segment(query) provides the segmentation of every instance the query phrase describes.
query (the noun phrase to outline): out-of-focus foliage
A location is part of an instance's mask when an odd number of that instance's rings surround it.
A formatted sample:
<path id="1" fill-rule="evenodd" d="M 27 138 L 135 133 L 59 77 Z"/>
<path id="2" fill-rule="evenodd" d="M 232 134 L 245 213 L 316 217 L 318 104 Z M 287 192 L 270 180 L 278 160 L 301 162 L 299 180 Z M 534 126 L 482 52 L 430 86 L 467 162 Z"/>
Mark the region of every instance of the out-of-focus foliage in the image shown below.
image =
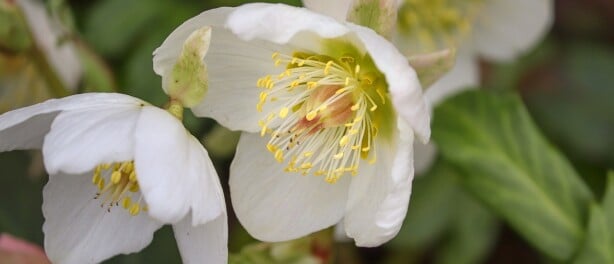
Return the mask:
<path id="1" fill-rule="evenodd" d="M 614 3 L 601 0 L 556 0 L 556 19 L 553 30 L 542 44 L 516 62 L 505 64 L 482 63 L 483 90 L 493 90 L 497 92 L 470 92 L 445 102 L 435 110 L 433 137 L 441 152 L 436 163 L 429 172 L 416 177 L 407 218 L 398 236 L 391 242 L 377 249 L 359 249 L 347 242 L 333 247 L 335 263 L 511 263 L 530 262 L 614 263 L 614 175 L 606 176 L 606 170 L 614 168 L 614 34 Z M 202 11 L 219 6 L 234 6 L 249 2 L 245 0 L 155 0 L 111 0 L 79 1 L 51 0 L 46 3 L 73 35 L 66 37 L 76 43 L 85 69 L 79 91 L 120 91 L 162 106 L 168 100 L 161 89 L 160 79 L 152 70 L 152 52 L 177 25 Z M 0 194 L 0 230 L 42 244 L 41 190 L 46 181 L 40 156 L 32 152 L 0 153 Z M 232 263 L 289 263 L 294 260 L 311 259 L 309 244 L 293 243 L 303 246 L 287 248 L 282 244 L 256 244 L 231 216 L 230 223 L 230 246 Z M 210 120 L 196 118 L 187 110 L 184 122 L 192 133 L 203 139 L 226 187 L 229 165 L 238 135 L 220 128 Z M 104 263 L 179 263 L 180 257 L 170 228 L 166 227 L 157 232 L 151 245 L 140 253 L 116 257 Z M 0 83 L 17 78 L 17 65 L 28 65 L 32 83 L 43 82 L 35 62 L 9 51 L 26 49 L 30 42 L 19 37 L 0 40 Z M 0 13 L 0 35 L 23 32 L 10 18 L 12 14 L 3 9 Z M 300 0 L 271 2 L 284 2 L 299 6 Z M 1 87 L 0 96 L 6 95 L 9 90 Z"/>

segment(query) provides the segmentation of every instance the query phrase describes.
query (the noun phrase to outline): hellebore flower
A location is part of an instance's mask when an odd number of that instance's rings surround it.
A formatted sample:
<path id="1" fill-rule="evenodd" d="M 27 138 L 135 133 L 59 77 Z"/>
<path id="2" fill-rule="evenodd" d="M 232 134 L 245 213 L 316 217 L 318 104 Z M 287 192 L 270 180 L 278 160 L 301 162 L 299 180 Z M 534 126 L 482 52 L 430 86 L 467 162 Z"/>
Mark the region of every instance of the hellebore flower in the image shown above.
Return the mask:
<path id="1" fill-rule="evenodd" d="M 8 112 L 0 116 L 0 151 L 42 148 L 46 170 L 49 174 L 49 181 L 43 191 L 43 206 L 45 242 L 45 250 L 50 260 L 55 263 L 96 263 L 120 253 L 126 254 L 139 251 L 150 243 L 154 231 L 164 224 L 172 224 L 183 261 L 187 263 L 201 263 L 205 258 L 215 264 L 226 262 L 227 223 L 223 195 L 217 175 L 206 151 L 173 115 L 136 98 L 120 94 L 92 93 L 54 99 L 35 105 Z"/>
<path id="2" fill-rule="evenodd" d="M 552 0 L 521 0 L 517 1 L 497 0 L 399 0 L 398 18 L 396 27 L 391 34 L 393 43 L 409 58 L 422 54 L 453 48 L 457 50 L 456 62 L 453 68 L 426 90 L 425 95 L 433 106 L 456 93 L 479 84 L 478 58 L 482 57 L 494 61 L 508 61 L 516 57 L 536 44 L 546 32 L 552 21 Z M 366 8 L 373 8 L 377 6 L 368 6 L 372 2 L 376 2 L 380 5 L 390 5 L 391 0 L 345 0 L 335 1 L 335 7 L 327 4 L 331 1 L 315 0 L 302 0 L 305 6 L 315 11 L 326 14 L 342 21 L 351 18 L 358 6 L 362 5 Z M 424 145 L 416 143 L 416 171 L 421 172 L 429 168 L 435 156 L 436 150 L 432 144 Z"/>
<path id="3" fill-rule="evenodd" d="M 211 117 L 230 129 L 243 131 L 230 172 L 231 199 L 238 218 L 251 235 L 266 241 L 282 241 L 301 237 L 343 221 L 347 235 L 353 238 L 359 246 L 378 246 L 396 235 L 406 214 L 413 176 L 412 146 L 415 135 L 425 143 L 430 135 L 428 107 L 415 73 L 403 55 L 390 43 L 368 28 L 338 21 L 305 9 L 279 4 L 248 4 L 235 8 L 221 8 L 206 11 L 179 26 L 154 53 L 154 70 L 161 75 L 169 69 L 179 53 L 181 44 L 193 30 L 206 25 L 212 28 L 211 44 L 205 61 L 209 71 L 209 91 L 205 100 L 191 108 L 196 115 Z"/>

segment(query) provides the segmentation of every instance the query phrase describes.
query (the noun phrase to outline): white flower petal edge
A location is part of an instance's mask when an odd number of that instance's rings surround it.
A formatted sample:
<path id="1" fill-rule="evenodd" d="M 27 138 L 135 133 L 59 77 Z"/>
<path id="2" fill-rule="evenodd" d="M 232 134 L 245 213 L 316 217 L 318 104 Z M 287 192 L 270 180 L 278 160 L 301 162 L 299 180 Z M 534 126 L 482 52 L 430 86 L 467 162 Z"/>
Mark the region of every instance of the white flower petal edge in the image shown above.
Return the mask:
<path id="1" fill-rule="evenodd" d="M 351 5 L 354 0 L 337 0 L 333 1 L 327 0 L 303 0 L 303 5 L 307 8 L 314 11 L 334 18 L 339 21 L 345 21 L 349 10 Z"/>
<path id="2" fill-rule="evenodd" d="M 553 19 L 553 4 L 551 0 L 519 0 L 515 1 L 499 0 L 490 0 L 485 3 L 484 9 L 480 13 L 481 15 L 475 23 L 475 30 L 473 37 L 473 44 L 478 52 L 489 59 L 496 60 L 508 60 L 512 59 L 532 46 L 542 38 L 552 23 Z"/>
<path id="3" fill-rule="evenodd" d="M 116 254 L 127 254 L 140 251 L 151 242 L 154 231 L 161 227 L 162 223 L 156 221 L 145 214 L 133 216 L 125 212 L 116 212 L 108 213 L 105 209 L 100 207 L 100 201 L 92 198 L 98 189 L 91 182 L 92 171 L 77 175 L 61 173 L 50 175 L 50 179 L 43 192 L 43 214 L 45 218 L 43 229 L 45 236 L 45 250 L 50 260 L 59 263 L 98 263 Z"/>
<path id="4" fill-rule="evenodd" d="M 267 140 L 256 134 L 243 133 L 237 146 L 236 156 L 231 165 L 230 188 L 232 202 L 235 211 L 242 225 L 256 238 L 267 241 L 283 241 L 297 238 L 333 225 L 342 219 L 346 202 L 350 177 L 342 177 L 340 181 L 333 185 L 327 183 L 319 177 L 290 174 L 280 174 L 285 165 L 277 162 L 270 155 L 264 146 Z"/>
<path id="5" fill-rule="evenodd" d="M 470 51 L 462 50 L 457 53 L 456 62 L 452 69 L 440 79 L 436 81 L 433 85 L 426 90 L 425 95 L 432 106 L 436 106 L 446 98 L 467 89 L 474 88 L 479 84 L 479 71 L 476 59 Z"/>
<path id="6" fill-rule="evenodd" d="M 81 77 L 82 69 L 75 45 L 70 41 L 60 41 L 66 33 L 62 31 L 62 26 L 59 21 L 51 17 L 49 13 L 40 1 L 28 0 L 18 0 L 17 3 L 22 9 L 29 24 L 29 28 L 32 32 L 36 43 L 41 48 L 66 87 L 72 90 L 76 89 L 79 81 Z"/>
<path id="7" fill-rule="evenodd" d="M 414 172 L 413 161 L 413 132 L 405 121 L 399 118 L 397 122 L 398 126 L 398 140 L 389 144 L 395 144 L 389 148 L 380 148 L 379 159 L 385 161 L 377 164 L 353 177 L 349 191 L 348 203 L 344 220 L 345 231 L 348 236 L 354 238 L 357 246 L 372 247 L 378 246 L 390 240 L 399 232 L 408 208 Z"/>
<path id="8" fill-rule="evenodd" d="M 117 254 L 139 251 L 151 241 L 151 233 L 163 223 L 176 223 L 188 221 L 190 225 L 181 224 L 180 231 L 194 234 L 188 238 L 182 235 L 182 245 L 188 245 L 189 238 L 200 243 L 208 242 L 204 251 L 215 252 L 215 260 L 227 259 L 226 245 L 227 237 L 217 231 L 211 234 L 203 234 L 202 230 L 208 230 L 213 222 L 217 229 L 226 230 L 226 214 L 222 191 L 215 171 L 206 151 L 195 138 L 189 135 L 181 123 L 166 111 L 150 106 L 138 99 L 120 94 L 84 94 L 53 100 L 0 115 L 0 151 L 42 147 L 50 179 L 45 191 L 44 213 L 47 220 L 44 227 L 46 248 L 51 249 L 50 258 L 53 262 L 80 263 L 96 263 Z M 93 170 L 98 164 L 128 161 L 134 159 L 136 176 L 144 199 L 151 211 L 132 216 L 125 210 L 118 208 L 101 208 L 102 201 L 95 199 L 98 190 L 92 183 Z M 203 255 L 189 253 L 194 249 L 184 249 L 179 246 L 185 263 L 200 263 L 202 259 L 189 259 Z M 119 233 L 115 232 L 131 227 L 135 229 Z M 73 186 L 70 191 L 64 186 Z M 116 242 L 118 236 L 123 242 Z M 65 232 L 74 232 L 69 236 Z"/>

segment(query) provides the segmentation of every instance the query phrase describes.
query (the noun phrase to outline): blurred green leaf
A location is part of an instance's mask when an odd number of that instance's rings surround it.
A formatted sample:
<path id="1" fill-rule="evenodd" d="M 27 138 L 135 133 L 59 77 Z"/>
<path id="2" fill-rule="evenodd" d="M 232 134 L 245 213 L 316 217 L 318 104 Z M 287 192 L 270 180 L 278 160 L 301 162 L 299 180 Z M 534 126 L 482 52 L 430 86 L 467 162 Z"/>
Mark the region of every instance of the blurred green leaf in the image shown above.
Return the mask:
<path id="1" fill-rule="evenodd" d="M 456 208 L 456 212 L 452 220 L 451 229 L 446 240 L 438 251 L 437 258 L 435 263 L 442 264 L 465 264 L 482 263 L 495 244 L 498 233 L 499 226 L 496 218 L 493 214 L 472 198 L 465 194 L 460 193 L 454 201 Z"/>
<path id="2" fill-rule="evenodd" d="M 103 60 L 88 47 L 84 43 L 76 42 L 76 45 L 81 63 L 83 66 L 84 71 L 83 82 L 83 92 L 115 92 L 117 89 L 114 78 L 112 73 Z"/>
<path id="3" fill-rule="evenodd" d="M 441 236 L 445 232 L 453 218 L 456 206 L 456 198 L 459 192 L 458 185 L 458 175 L 450 166 L 439 159 L 428 173 L 415 179 L 412 189 L 412 194 L 407 216 L 399 233 L 388 245 L 398 250 L 404 250 L 408 248 L 423 250 L 433 245 Z"/>
<path id="4" fill-rule="evenodd" d="M 437 142 L 444 157 L 463 169 L 463 183 L 478 199 L 496 212 L 537 248 L 554 259 L 565 260 L 570 258 L 582 241 L 584 217 L 593 198 L 589 190 L 566 160 L 544 139 L 535 127 L 521 101 L 515 95 L 500 95 L 484 91 L 478 90 L 466 92 L 447 101 L 435 110 L 433 129 L 433 137 Z"/>
<path id="5" fill-rule="evenodd" d="M 587 235 L 583 246 L 579 253 L 577 258 L 574 263 L 581 264 L 587 264 L 614 263 L 614 172 L 610 172 L 608 176 L 608 183 L 602 207 L 596 204 L 592 205 L 588 227 Z"/>

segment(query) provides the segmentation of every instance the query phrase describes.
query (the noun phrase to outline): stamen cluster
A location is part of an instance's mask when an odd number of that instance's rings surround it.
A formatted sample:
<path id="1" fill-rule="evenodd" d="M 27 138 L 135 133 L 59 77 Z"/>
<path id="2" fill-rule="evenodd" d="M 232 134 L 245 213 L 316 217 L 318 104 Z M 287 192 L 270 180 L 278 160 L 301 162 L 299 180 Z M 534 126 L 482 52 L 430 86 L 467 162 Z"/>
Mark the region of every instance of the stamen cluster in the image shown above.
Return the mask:
<path id="1" fill-rule="evenodd" d="M 285 66 L 285 70 L 276 76 L 267 75 L 257 80 L 257 86 L 263 89 L 256 109 L 262 112 L 265 104 L 269 103 L 273 109 L 259 124 L 261 128 L 261 136 L 270 135 L 270 140 L 266 146 L 278 162 L 288 161 L 285 171 L 296 172 L 306 175 L 325 176 L 326 182 L 335 183 L 344 173 L 357 174 L 360 160 L 369 158 L 370 164 L 376 161 L 374 140 L 378 132 L 378 123 L 374 118 L 379 106 L 387 103 L 387 89 L 381 73 L 361 68 L 361 59 L 351 55 L 335 58 L 328 56 L 297 52 L 290 56 L 276 52 L 271 56 L 276 66 Z"/>
<path id="2" fill-rule="evenodd" d="M 93 184 L 97 186 L 98 191 L 93 199 L 102 199 L 101 207 L 107 206 L 108 213 L 115 206 L 121 206 L 125 209 L 132 215 L 138 215 L 140 211 L 147 211 L 147 207 L 142 204 L 142 196 L 139 191 L 139 187 L 133 161 L 109 164 L 101 164 L 95 168 L 92 180 Z M 138 193 L 138 199 L 134 198 Z"/>

